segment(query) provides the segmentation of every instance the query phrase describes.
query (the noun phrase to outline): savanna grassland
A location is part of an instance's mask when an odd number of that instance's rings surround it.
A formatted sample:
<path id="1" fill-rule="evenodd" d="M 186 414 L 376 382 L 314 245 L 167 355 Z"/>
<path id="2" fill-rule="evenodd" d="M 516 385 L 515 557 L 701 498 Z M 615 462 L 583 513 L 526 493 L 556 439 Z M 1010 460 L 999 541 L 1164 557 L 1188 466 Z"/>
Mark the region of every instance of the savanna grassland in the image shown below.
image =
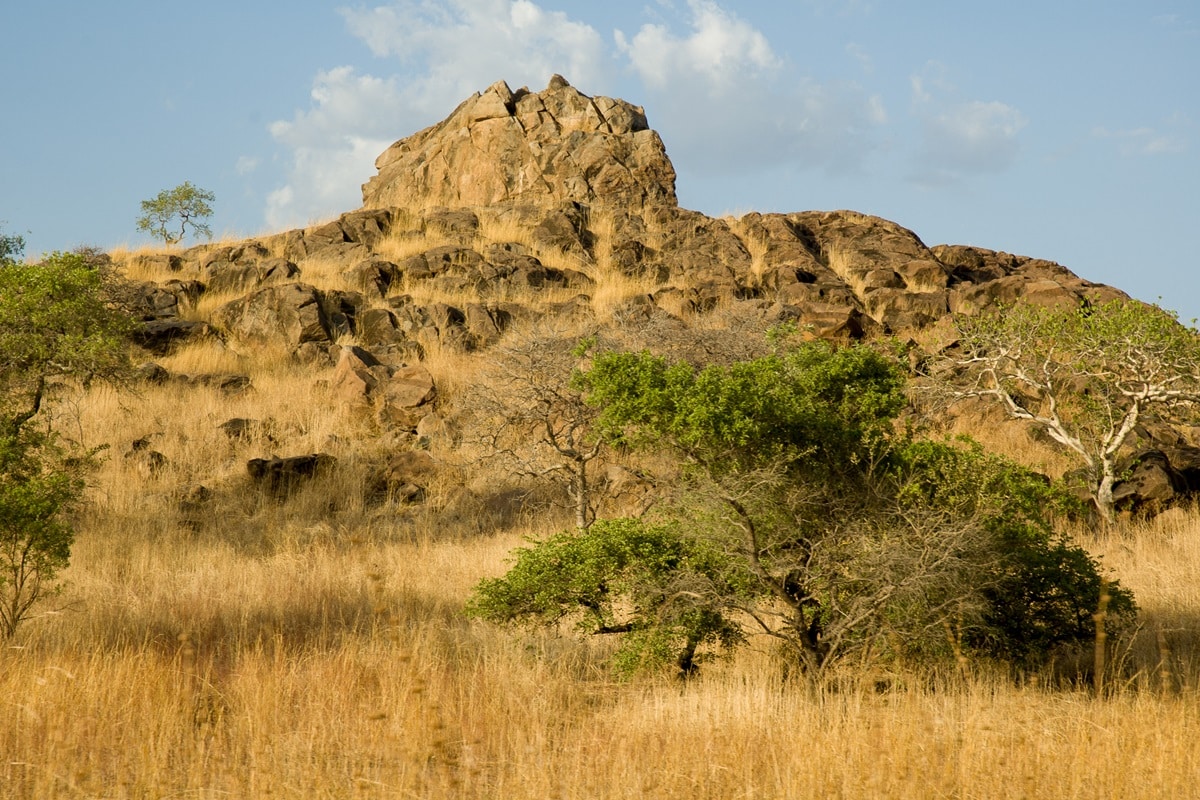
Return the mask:
<path id="1" fill-rule="evenodd" d="M 1097 696 L 1081 664 L 1058 662 L 1039 672 L 1015 674 L 981 663 L 938 674 L 855 665 L 819 684 L 785 676 L 766 640 L 710 663 L 686 684 L 663 672 L 618 681 L 606 665 L 612 643 L 572 633 L 505 630 L 463 615 L 473 585 L 504 572 L 513 548 L 572 526 L 571 513 L 544 498 L 514 503 L 508 477 L 448 436 L 428 445 L 442 467 L 421 505 L 369 499 L 358 490 L 372 460 L 405 443 L 380 430 L 373 416 L 339 402 L 328 386 L 331 368 L 208 341 L 184 347 L 158 362 L 174 373 L 245 373 L 254 388 L 236 395 L 198 384 L 97 385 L 63 397 L 54 409 L 58 427 L 85 446 L 110 445 L 76 518 L 77 537 L 62 591 L 0 649 L 0 796 L 16 798 L 1101 798 L 1184 798 L 1200 792 L 1200 511 L 1174 511 L 1156 521 L 1124 520 L 1107 532 L 1076 528 L 1071 533 L 1134 593 L 1141 610 L 1138 628 L 1112 646 L 1106 689 Z M 244 473 L 248 458 L 322 451 L 338 457 L 338 469 L 281 501 L 248 487 Z M 426 360 L 447 416 L 485 365 L 487 356 L 428 347 Z M 984 442 L 1046 468 L 1062 468 L 1018 427 L 995 427 Z M 636 281 L 608 272 L 597 258 L 595 302 L 604 309 L 645 290 Z M 251 434 L 232 439 L 216 426 L 236 416 L 263 421 Z M 299 263 L 305 281 L 336 281 L 335 265 Z M 142 436 L 166 459 L 161 465 L 125 455 Z M 393 258 L 429 247 L 431 242 L 396 241 L 379 248 Z M 222 298 L 205 298 L 189 314 L 205 320 Z M 198 512 L 187 502 L 199 484 L 213 493 Z M 695 325 L 728 326 L 718 310 Z M 489 230 L 490 239 L 512 239 L 519 232 Z"/>

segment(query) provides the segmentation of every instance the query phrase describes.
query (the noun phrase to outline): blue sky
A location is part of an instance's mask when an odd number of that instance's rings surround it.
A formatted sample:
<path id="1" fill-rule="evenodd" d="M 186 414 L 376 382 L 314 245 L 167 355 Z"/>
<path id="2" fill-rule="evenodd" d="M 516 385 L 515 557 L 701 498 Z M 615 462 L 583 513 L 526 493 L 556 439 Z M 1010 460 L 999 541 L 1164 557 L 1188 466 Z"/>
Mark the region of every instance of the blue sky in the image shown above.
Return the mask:
<path id="1" fill-rule="evenodd" d="M 619 96 L 643 106 L 677 167 L 680 204 L 712 214 L 849 208 L 886 217 L 914 230 L 927 244 L 968 244 L 1059 261 L 1081 275 L 1177 310 L 1187 319 L 1200 316 L 1200 270 L 1195 239 L 1200 229 L 1200 4 L 1195 0 L 988 2 L 900 2 L 896 0 L 795 0 L 791 2 L 668 0 L 466 0 L 377 2 L 217 0 L 202 3 L 41 1 L 0 7 L 0 110 L 0 217 L 5 232 L 26 235 L 29 254 L 87 244 L 105 247 L 146 243 L 135 227 L 140 201 L 187 180 L 216 193 L 213 230 L 220 235 L 249 235 L 307 224 L 358 207 L 375 156 L 393 141 L 445 117 L 462 99 L 499 79 L 540 90 L 556 71 L 585 93 Z"/>

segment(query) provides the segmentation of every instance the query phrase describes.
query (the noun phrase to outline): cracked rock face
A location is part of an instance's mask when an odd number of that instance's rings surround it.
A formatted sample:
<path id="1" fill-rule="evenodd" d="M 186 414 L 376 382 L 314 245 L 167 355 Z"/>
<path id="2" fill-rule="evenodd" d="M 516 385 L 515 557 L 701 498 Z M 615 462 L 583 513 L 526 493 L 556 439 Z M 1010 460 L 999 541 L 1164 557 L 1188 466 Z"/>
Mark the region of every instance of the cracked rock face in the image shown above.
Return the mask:
<path id="1" fill-rule="evenodd" d="M 537 204 L 571 202 L 639 208 L 677 204 L 674 171 L 659 135 L 648 127 L 643 109 L 618 99 L 586 96 L 555 75 L 545 90 L 531 94 L 526 88 L 513 92 L 502 80 L 465 101 L 444 121 L 393 144 L 375 161 L 379 173 L 363 186 L 364 208 L 486 206 L 514 200 Z"/>

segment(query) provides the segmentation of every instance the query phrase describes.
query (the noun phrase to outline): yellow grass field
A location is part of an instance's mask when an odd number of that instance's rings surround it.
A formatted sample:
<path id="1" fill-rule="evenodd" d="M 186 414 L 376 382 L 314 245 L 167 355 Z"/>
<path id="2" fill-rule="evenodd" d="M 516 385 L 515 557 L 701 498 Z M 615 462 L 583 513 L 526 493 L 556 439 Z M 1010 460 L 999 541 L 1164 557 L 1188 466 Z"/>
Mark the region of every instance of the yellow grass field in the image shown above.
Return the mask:
<path id="1" fill-rule="evenodd" d="M 1200 512 L 1175 512 L 1161 523 L 1127 521 L 1104 533 L 1073 532 L 1134 593 L 1142 610 L 1139 630 L 1115 646 L 1108 690 L 1099 697 L 1064 664 L 1017 678 L 975 663 L 956 675 L 848 673 L 819 686 L 783 678 L 766 642 L 758 642 L 685 684 L 663 674 L 616 681 L 605 665 L 610 641 L 580 639 L 569 630 L 540 633 L 501 629 L 463 616 L 463 604 L 479 579 L 502 574 L 513 547 L 570 526 L 570 516 L 553 510 L 511 516 L 501 525 L 461 497 L 471 471 L 449 470 L 422 508 L 369 507 L 346 491 L 366 461 L 390 445 L 370 418 L 338 404 L 328 391 L 329 371 L 205 345 L 185 349 L 161 363 L 176 372 L 246 372 L 255 389 L 232 397 L 207 387 L 144 386 L 135 394 L 98 386 L 58 407 L 60 425 L 86 445 L 112 445 L 77 518 L 78 535 L 62 592 L 0 648 L 0 798 L 494 798 L 501 800 L 572 798 L 800 799 L 805 798 L 1200 798 Z M 246 458 L 320 450 L 336 454 L 343 471 L 284 503 L 244 490 Z M 427 365 L 449 397 L 479 368 L 478 357 L 433 353 Z M 189 524 L 179 505 L 188 485 L 215 489 L 202 525 Z M 215 427 L 239 415 L 264 421 L 261 434 L 233 442 Z M 154 472 L 124 453 L 142 436 L 168 460 Z M 463 454 L 435 450 L 434 456 L 459 463 Z"/>
<path id="2" fill-rule="evenodd" d="M 934 684 L 899 679 L 882 688 L 868 681 L 821 687 L 782 683 L 776 665 L 756 649 L 714 666 L 688 686 L 664 677 L 615 683 L 604 669 L 602 646 L 573 637 L 502 631 L 461 617 L 461 604 L 474 581 L 503 570 L 507 551 L 536 529 L 463 539 L 405 541 L 402 530 L 373 542 L 330 530 L 254 552 L 221 540 L 199 541 L 135 525 L 84 529 L 79 538 L 64 611 L 35 622 L 0 654 L 5 712 L 0 718 L 0 796 L 21 798 L 102 797 L 875 798 L 1135 798 L 1194 797 L 1200 782 L 1200 661 L 1195 629 L 1200 600 L 1194 581 L 1200 526 L 1193 517 L 1173 531 L 1135 530 L 1097 544 L 1138 595 L 1151 627 L 1131 652 L 1128 679 L 1108 696 L 979 674 Z M 1160 651 L 1158 625 L 1169 645 Z"/>

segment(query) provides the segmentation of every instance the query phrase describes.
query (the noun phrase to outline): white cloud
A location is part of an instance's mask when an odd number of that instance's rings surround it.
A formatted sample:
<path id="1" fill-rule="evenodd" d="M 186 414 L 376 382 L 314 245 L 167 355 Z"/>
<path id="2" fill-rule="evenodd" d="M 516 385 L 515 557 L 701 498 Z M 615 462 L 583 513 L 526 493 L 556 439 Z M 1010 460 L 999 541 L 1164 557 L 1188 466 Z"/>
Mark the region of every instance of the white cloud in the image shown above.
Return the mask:
<path id="1" fill-rule="evenodd" d="M 1142 127 L 1131 129 L 1113 131 L 1103 127 L 1097 127 L 1091 132 L 1094 138 L 1114 140 L 1118 146 L 1118 152 L 1123 156 L 1152 156 L 1184 153 L 1187 148 L 1186 141 L 1182 138 L 1174 135 L 1162 133 L 1150 127 Z"/>
<path id="2" fill-rule="evenodd" d="M 1027 119 L 1017 108 L 998 101 L 959 101 L 954 98 L 955 90 L 945 77 L 945 68 L 939 64 L 933 63 L 927 66 L 925 74 L 911 77 L 913 111 L 920 124 L 920 141 L 915 159 L 915 168 L 912 177 L 915 182 L 928 185 L 952 183 L 971 175 L 1002 172 L 1014 163 L 1020 151 L 1019 132 L 1029 124 Z"/>
<path id="3" fill-rule="evenodd" d="M 813 12 L 819 16 L 827 14 L 834 14 L 841 17 L 868 16 L 874 12 L 874 3 L 867 0 L 804 0 L 805 4 L 811 8 Z"/>
<path id="4" fill-rule="evenodd" d="M 266 212 L 267 224 L 273 228 L 300 225 L 361 205 L 360 185 L 374 174 L 373 161 L 390 143 L 448 115 L 460 101 L 498 80 L 541 89 L 555 72 L 592 91 L 607 83 L 607 64 L 602 39 L 592 27 L 570 20 L 565 13 L 547 11 L 528 0 L 454 0 L 439 2 L 403 0 L 371 8 L 341 9 L 347 26 L 378 56 L 398 58 L 398 73 L 387 77 L 368 76 L 344 65 L 318 74 L 313 83 L 310 108 L 269 126 L 273 138 L 287 149 L 290 161 L 287 182 L 269 194 Z"/>
<path id="5" fill-rule="evenodd" d="M 845 47 L 845 52 L 858 63 L 863 73 L 869 75 L 874 73 L 874 63 L 869 53 L 860 45 L 851 41 Z"/>
<path id="6" fill-rule="evenodd" d="M 1191 18 L 1174 13 L 1157 15 L 1151 18 L 1151 22 L 1155 25 L 1176 34 L 1191 37 L 1200 34 L 1200 26 Z"/>
<path id="7" fill-rule="evenodd" d="M 252 173 L 258 168 L 260 161 L 257 157 L 245 156 L 240 156 L 235 163 L 235 172 L 239 175 L 243 176 Z"/>
<path id="8" fill-rule="evenodd" d="M 869 95 L 854 81 L 823 84 L 799 74 L 776 53 L 764 33 L 711 0 L 688 0 L 685 33 L 677 34 L 665 24 L 646 24 L 632 38 L 617 30 L 615 44 L 651 93 L 651 125 L 659 130 L 680 171 L 700 173 L 725 172 L 799 162 L 836 171 L 854 168 L 871 148 L 870 135 L 887 117 L 881 98 Z"/>
<path id="9" fill-rule="evenodd" d="M 691 33 L 685 38 L 676 37 L 664 25 L 646 24 L 629 40 L 621 30 L 614 33 L 618 50 L 628 57 L 635 70 L 650 89 L 664 89 L 682 76 L 703 75 L 715 91 L 730 90 L 745 76 L 778 69 L 782 63 L 763 34 L 748 23 L 729 13 L 710 0 L 689 0 Z"/>
<path id="10" fill-rule="evenodd" d="M 617 30 L 607 43 L 593 27 L 528 0 L 398 0 L 389 3 L 340 10 L 347 26 L 379 58 L 394 59 L 395 70 L 380 78 L 343 65 L 314 77 L 310 106 L 269 127 L 288 158 L 286 181 L 269 195 L 266 213 L 270 227 L 299 225 L 359 206 L 361 184 L 374 175 L 373 159 L 393 142 L 443 118 L 463 99 L 500 79 L 539 90 L 557 72 L 589 94 L 612 94 L 622 65 L 644 83 L 651 124 L 660 131 L 680 173 L 711 174 L 792 164 L 842 171 L 854 170 L 877 145 L 876 134 L 889 118 L 882 99 L 852 81 L 822 83 L 801 74 L 777 54 L 764 32 L 712 0 L 656 4 L 654 24 L 645 24 L 630 38 Z"/>
<path id="11" fill-rule="evenodd" d="M 524 84 L 539 90 L 554 73 L 561 73 L 576 85 L 590 87 L 594 92 L 607 83 L 610 68 L 605 56 L 603 39 L 594 28 L 569 18 L 565 12 L 545 10 L 529 0 L 452 0 L 441 2 L 404 0 L 369 9 L 341 9 L 349 30 L 365 42 L 376 56 L 395 57 L 405 64 L 420 64 L 423 68 L 406 89 L 404 98 L 425 114 L 443 115 L 469 94 L 502 79 L 515 88 Z"/>
<path id="12" fill-rule="evenodd" d="M 316 219 L 355 208 L 361 204 L 360 185 L 372 175 L 374 159 L 397 138 L 397 130 L 405 131 L 407 113 L 395 81 L 357 74 L 350 66 L 318 73 L 311 90 L 312 106 L 308 111 L 298 111 L 290 121 L 275 121 L 269 128 L 272 136 L 289 150 L 291 159 L 287 184 L 269 193 L 265 218 L 269 227 L 278 228 L 304 225 Z"/>

